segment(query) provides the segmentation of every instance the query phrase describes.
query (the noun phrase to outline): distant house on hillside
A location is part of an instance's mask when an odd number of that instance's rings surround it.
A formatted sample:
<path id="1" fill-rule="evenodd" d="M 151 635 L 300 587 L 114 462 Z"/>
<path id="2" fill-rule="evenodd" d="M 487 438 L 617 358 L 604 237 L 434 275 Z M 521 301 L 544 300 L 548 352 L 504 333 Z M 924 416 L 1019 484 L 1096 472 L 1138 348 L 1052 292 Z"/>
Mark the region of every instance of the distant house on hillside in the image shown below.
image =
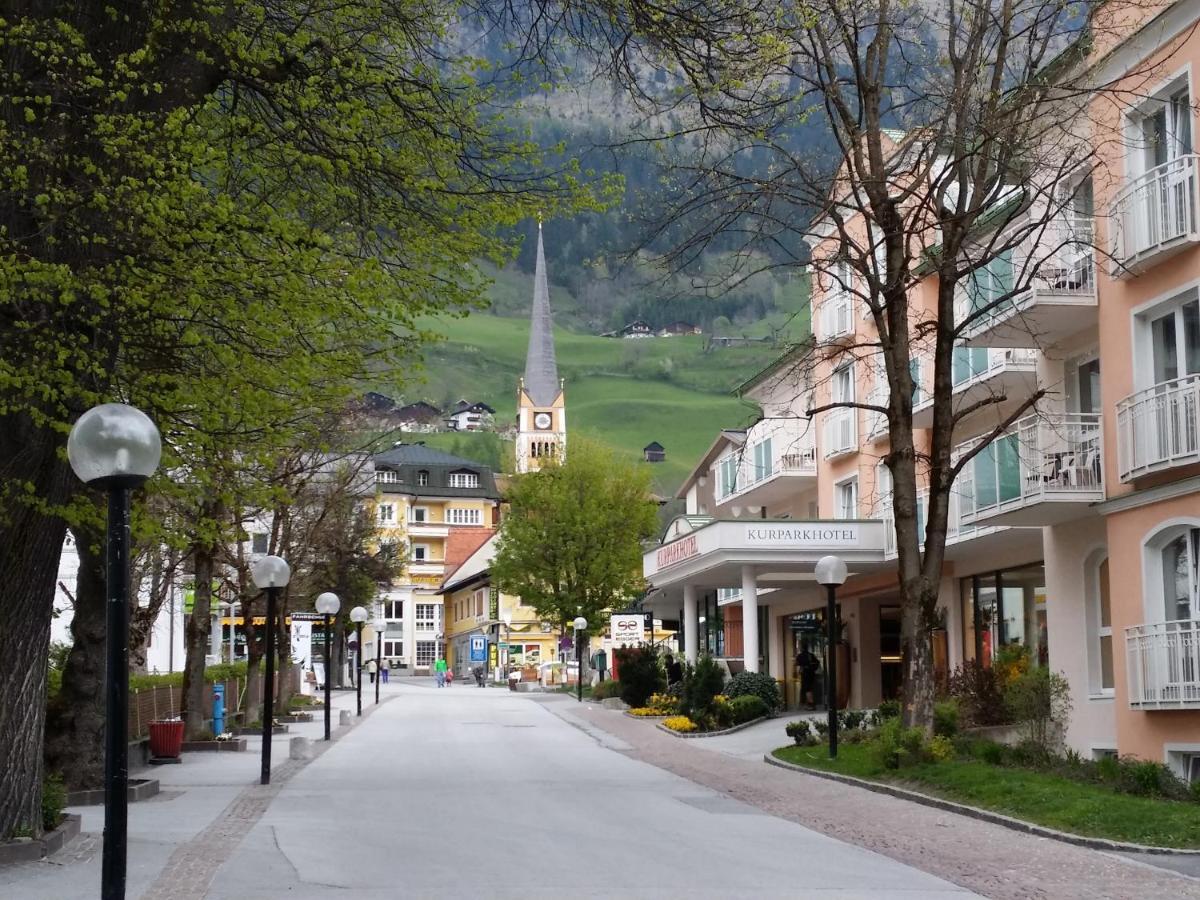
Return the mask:
<path id="1" fill-rule="evenodd" d="M 439 408 L 425 401 L 418 401 L 393 410 L 392 415 L 401 431 L 408 432 L 427 432 L 436 430 L 441 420 L 442 412 Z"/>
<path id="2" fill-rule="evenodd" d="M 655 441 L 647 445 L 643 449 L 643 455 L 646 462 L 656 463 L 665 461 L 665 448 L 659 442 Z"/>
<path id="3" fill-rule="evenodd" d="M 359 404 L 361 410 L 370 414 L 390 413 L 396 406 L 394 399 L 380 393 L 371 391 L 365 394 Z"/>
<path id="4" fill-rule="evenodd" d="M 494 420 L 495 410 L 484 402 L 470 402 L 461 398 L 446 417 L 446 424 L 451 430 L 466 431 L 477 431 L 490 428 Z"/>
<path id="5" fill-rule="evenodd" d="M 610 337 L 616 337 L 628 339 L 647 338 L 653 338 L 656 334 L 649 324 L 641 320 L 636 320 L 615 331 L 605 333 L 603 336 Z"/>
<path id="6" fill-rule="evenodd" d="M 656 336 L 663 337 L 668 337 L 682 335 L 691 335 L 703 333 L 701 327 L 687 322 L 680 321 L 676 321 L 665 326 L 658 331 Z"/>

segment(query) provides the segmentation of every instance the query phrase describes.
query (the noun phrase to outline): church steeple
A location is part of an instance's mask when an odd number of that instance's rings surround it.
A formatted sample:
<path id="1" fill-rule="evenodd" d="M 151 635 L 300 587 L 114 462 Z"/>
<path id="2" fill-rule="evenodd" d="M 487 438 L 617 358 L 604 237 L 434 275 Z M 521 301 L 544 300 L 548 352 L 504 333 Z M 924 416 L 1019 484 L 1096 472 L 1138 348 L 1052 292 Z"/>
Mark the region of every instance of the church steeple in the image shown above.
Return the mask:
<path id="1" fill-rule="evenodd" d="M 524 388 L 536 406 L 551 406 L 560 391 L 560 383 L 557 370 L 552 321 L 542 234 L 542 224 L 539 219 L 531 326 L 524 377 Z"/>
<path id="2" fill-rule="evenodd" d="M 545 459 L 561 458 L 565 451 L 566 437 L 565 398 L 556 363 L 552 320 L 541 223 L 539 218 L 531 327 L 524 377 L 518 386 L 517 412 L 516 469 L 519 474 L 537 469 Z"/>

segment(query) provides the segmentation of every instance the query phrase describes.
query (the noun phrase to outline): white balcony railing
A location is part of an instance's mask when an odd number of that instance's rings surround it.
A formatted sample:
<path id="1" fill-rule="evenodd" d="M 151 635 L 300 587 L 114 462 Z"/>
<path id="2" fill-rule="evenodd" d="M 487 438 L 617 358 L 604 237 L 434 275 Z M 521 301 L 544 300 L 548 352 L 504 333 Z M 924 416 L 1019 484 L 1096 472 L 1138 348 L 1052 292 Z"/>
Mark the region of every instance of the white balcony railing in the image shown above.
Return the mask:
<path id="1" fill-rule="evenodd" d="M 828 296 L 820 305 L 820 339 L 826 341 L 853 334 L 854 325 L 853 316 L 853 295 L 848 291 L 843 290 Z"/>
<path id="2" fill-rule="evenodd" d="M 964 515 L 970 520 L 1048 501 L 1078 501 L 1088 503 L 1103 499 L 1101 436 L 1101 418 L 1099 414 L 1039 415 L 1027 416 L 1016 423 L 1011 431 L 991 441 L 966 464 L 957 482 L 957 490 L 964 500 Z"/>
<path id="3" fill-rule="evenodd" d="M 1028 348 L 1012 348 L 1008 349 L 957 347 L 953 350 L 952 367 L 952 382 L 954 391 L 961 391 L 972 385 L 986 380 L 1007 369 L 1034 370 L 1036 366 L 1038 351 Z M 914 401 L 914 406 L 922 405 Z M 922 403 L 928 398 L 922 398 Z"/>
<path id="4" fill-rule="evenodd" d="M 1114 198 L 1110 210 L 1110 226 L 1112 234 L 1112 256 L 1119 272 L 1121 267 L 1130 267 L 1175 244 L 1197 236 L 1196 154 L 1189 154 L 1169 161 L 1154 168 L 1133 180 Z"/>
<path id="5" fill-rule="evenodd" d="M 1146 474 L 1184 464 L 1200 462 L 1200 374 L 1164 382 L 1126 398 L 1117 404 L 1118 462 L 1121 480 L 1126 482 Z"/>
<path id="6" fill-rule="evenodd" d="M 857 450 L 857 408 L 836 408 L 826 412 L 824 422 L 824 457 L 829 458 Z"/>
<path id="7" fill-rule="evenodd" d="M 1200 620 L 1181 620 L 1133 626 L 1126 629 L 1126 655 L 1130 706 L 1144 708 L 1175 708 L 1200 707 Z"/>
<path id="8" fill-rule="evenodd" d="M 803 448 L 795 452 L 783 454 L 780 458 L 780 471 L 789 474 L 816 475 L 816 446 Z"/>

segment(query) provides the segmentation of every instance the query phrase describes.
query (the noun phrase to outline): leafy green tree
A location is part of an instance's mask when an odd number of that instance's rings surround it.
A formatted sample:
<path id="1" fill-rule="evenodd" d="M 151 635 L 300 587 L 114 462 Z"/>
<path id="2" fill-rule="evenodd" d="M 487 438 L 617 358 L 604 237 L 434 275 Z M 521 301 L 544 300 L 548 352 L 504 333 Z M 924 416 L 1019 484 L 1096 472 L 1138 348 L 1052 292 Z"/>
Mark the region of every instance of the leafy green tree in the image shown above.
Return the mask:
<path id="1" fill-rule="evenodd" d="M 624 605 L 642 589 L 642 543 L 656 532 L 657 520 L 648 473 L 611 449 L 573 438 L 564 463 L 544 465 L 540 470 L 516 477 L 509 494 L 510 509 L 503 522 L 492 572 L 501 589 L 536 609 L 539 616 L 565 629 L 580 614 L 594 624 L 602 613 Z"/>

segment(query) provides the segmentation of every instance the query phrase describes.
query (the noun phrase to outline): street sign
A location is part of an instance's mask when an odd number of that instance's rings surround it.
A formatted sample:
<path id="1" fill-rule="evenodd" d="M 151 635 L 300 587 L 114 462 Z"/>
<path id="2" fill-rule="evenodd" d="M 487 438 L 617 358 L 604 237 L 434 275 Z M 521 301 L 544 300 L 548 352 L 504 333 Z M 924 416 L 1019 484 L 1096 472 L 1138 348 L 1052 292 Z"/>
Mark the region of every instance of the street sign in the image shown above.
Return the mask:
<path id="1" fill-rule="evenodd" d="M 610 626 L 611 640 L 619 646 L 639 644 L 643 643 L 645 620 L 641 614 L 613 614 L 611 618 Z"/>
<path id="2" fill-rule="evenodd" d="M 487 640 L 485 636 L 481 635 L 472 635 L 470 639 L 470 661 L 475 662 L 483 662 L 487 657 Z"/>
<path id="3" fill-rule="evenodd" d="M 801 614 L 792 617 L 789 624 L 791 629 L 794 633 L 801 633 L 810 634 L 821 633 L 824 629 L 824 625 L 820 620 Z"/>

